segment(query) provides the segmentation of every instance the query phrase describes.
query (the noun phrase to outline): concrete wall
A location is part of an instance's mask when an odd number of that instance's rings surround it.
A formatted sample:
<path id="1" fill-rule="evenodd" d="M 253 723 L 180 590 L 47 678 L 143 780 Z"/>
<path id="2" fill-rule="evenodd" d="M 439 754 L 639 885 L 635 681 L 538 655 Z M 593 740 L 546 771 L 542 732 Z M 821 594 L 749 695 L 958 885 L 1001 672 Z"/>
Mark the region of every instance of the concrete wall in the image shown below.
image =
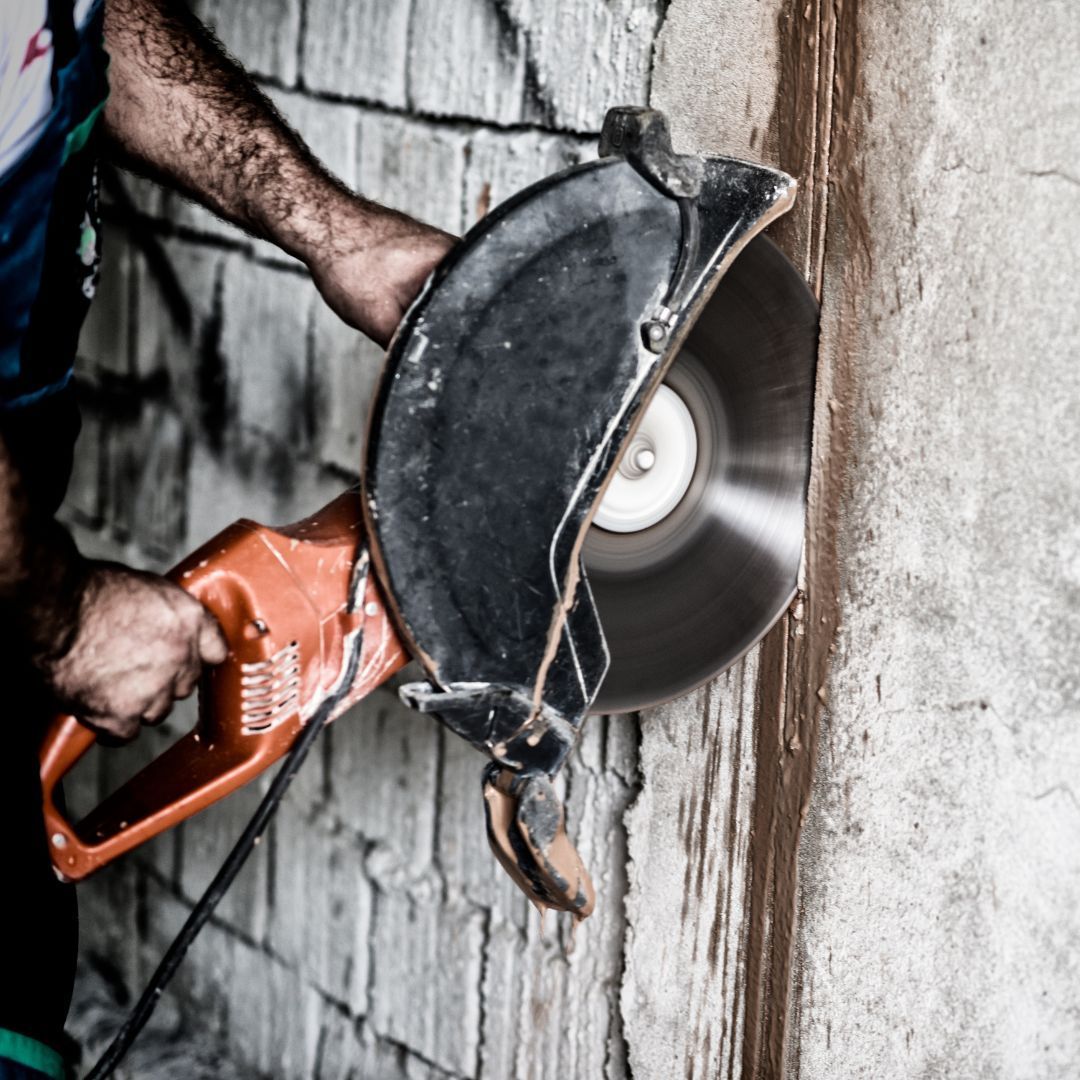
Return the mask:
<path id="1" fill-rule="evenodd" d="M 569 959 L 539 928 L 485 850 L 474 753 L 381 693 L 335 725 L 163 1005 L 128 1075 L 364 1078 L 715 1077 L 1073 1077 L 1080 1061 L 1080 846 L 1077 616 L 1078 323 L 1071 285 L 1078 277 L 1076 22 L 1067 4 L 854 5 L 848 0 L 675 0 L 659 4 L 291 0 L 256 5 L 216 0 L 202 10 L 326 161 L 356 188 L 457 232 L 524 183 L 594 152 L 591 138 L 608 104 L 649 100 L 670 112 L 681 148 L 738 154 L 780 165 L 801 178 L 798 207 L 774 234 L 818 290 L 824 304 L 807 555 L 799 601 L 762 647 L 711 687 L 640 719 L 592 720 L 568 776 L 571 822 L 601 899 Z M 87 420 L 67 513 L 85 547 L 158 569 L 241 513 L 277 523 L 310 512 L 355 477 L 360 421 L 379 356 L 326 312 L 300 268 L 175 198 L 126 179 L 129 209 L 115 190 L 105 286 L 82 345 Z M 82 975 L 73 1028 L 91 1049 L 111 1033 L 124 994 L 139 987 L 258 799 L 251 789 L 85 886 Z M 101 756 L 74 794 L 85 800 L 166 738 L 150 731 L 136 751 Z"/>
<path id="2" fill-rule="evenodd" d="M 1080 43 L 1075 7 L 1066 3 L 963 5 L 928 3 L 915 20 L 896 7 L 862 18 L 858 162 L 869 243 L 856 329 L 840 332 L 848 284 L 827 267 L 824 315 L 833 341 L 843 333 L 858 372 L 849 494 L 843 528 L 841 616 L 806 843 L 793 1054 L 807 1080 L 841 1076 L 1069 1077 L 1080 1071 L 1080 614 L 1076 611 L 1080 444 L 1080 319 L 1074 285 L 1080 273 L 1080 75 L 1074 62 Z"/>
<path id="3" fill-rule="evenodd" d="M 844 1077 L 1072 1077 L 1080 1067 L 1080 820 L 1075 778 L 1080 762 L 1079 626 L 1074 603 L 1080 449 L 1080 322 L 1073 284 L 1080 269 L 1080 74 L 1075 63 L 1080 34 L 1069 4 L 856 5 L 843 0 L 764 4 L 675 0 L 658 41 L 652 98 L 673 113 L 683 147 L 762 155 L 801 178 L 800 204 L 775 234 L 817 289 L 823 304 L 806 566 L 798 604 L 758 651 L 756 709 L 741 709 L 757 723 L 744 978 L 702 1010 L 678 988 L 647 989 L 648 1011 L 666 1022 L 639 1038 L 630 1022 L 631 1062 L 648 1062 L 644 1075 L 662 1075 L 664 1052 L 693 1062 L 694 1075 Z M 699 726 L 700 704 L 688 700 L 667 709 L 668 724 L 642 723 L 643 793 L 630 822 L 653 790 L 650 853 L 711 845 L 673 818 L 679 783 L 662 782 L 657 768 Z M 699 934 L 653 903 L 642 920 L 666 943 Z M 734 1057 L 715 1053 L 733 1025 L 743 1023 Z M 637 946 L 655 971 L 666 945 Z M 693 790 L 694 753 L 682 792 Z"/>

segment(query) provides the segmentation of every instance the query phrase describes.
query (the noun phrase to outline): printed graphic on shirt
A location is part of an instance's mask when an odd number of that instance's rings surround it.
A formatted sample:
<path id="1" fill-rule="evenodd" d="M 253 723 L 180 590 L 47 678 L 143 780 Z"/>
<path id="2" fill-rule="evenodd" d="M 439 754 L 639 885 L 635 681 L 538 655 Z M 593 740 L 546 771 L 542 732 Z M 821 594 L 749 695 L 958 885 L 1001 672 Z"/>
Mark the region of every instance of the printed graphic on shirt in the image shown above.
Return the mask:
<path id="1" fill-rule="evenodd" d="M 47 25 L 48 0 L 0 0 L 0 177 L 19 160 L 40 134 L 52 105 L 52 34 Z M 82 26 L 89 14 L 93 0 L 78 0 L 74 5 L 75 26 Z"/>
<path id="2" fill-rule="evenodd" d="M 87 200 L 80 231 L 78 254 L 79 261 L 86 270 L 81 282 L 81 292 L 88 302 L 93 299 L 98 282 L 101 259 L 101 250 L 99 240 L 100 221 L 99 204 L 99 183 L 98 170 L 95 163 L 87 196 Z"/>

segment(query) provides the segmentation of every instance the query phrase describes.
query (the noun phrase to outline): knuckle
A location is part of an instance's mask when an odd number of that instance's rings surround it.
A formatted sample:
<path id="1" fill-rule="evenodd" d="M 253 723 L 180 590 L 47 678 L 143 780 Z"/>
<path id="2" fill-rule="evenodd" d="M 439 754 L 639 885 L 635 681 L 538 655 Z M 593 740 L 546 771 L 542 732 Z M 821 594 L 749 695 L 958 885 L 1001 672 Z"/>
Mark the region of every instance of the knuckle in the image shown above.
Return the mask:
<path id="1" fill-rule="evenodd" d="M 111 716 L 105 717 L 99 716 L 87 721 L 88 725 L 100 734 L 106 737 L 105 742 L 128 742 L 138 734 L 139 724 L 137 719 L 123 716 Z"/>

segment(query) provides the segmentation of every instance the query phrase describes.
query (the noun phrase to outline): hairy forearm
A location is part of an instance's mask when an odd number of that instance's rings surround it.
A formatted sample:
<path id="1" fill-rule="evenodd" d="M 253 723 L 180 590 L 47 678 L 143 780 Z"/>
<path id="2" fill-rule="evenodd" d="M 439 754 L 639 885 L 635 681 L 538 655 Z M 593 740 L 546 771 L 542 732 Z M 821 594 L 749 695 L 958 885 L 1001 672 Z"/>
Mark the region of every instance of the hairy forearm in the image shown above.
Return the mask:
<path id="1" fill-rule="evenodd" d="M 34 511 L 27 496 L 16 465 L 0 434 L 0 610 L 6 623 L 15 628 L 29 658 L 37 662 L 48 661 L 64 654 L 69 647 L 76 631 L 81 600 L 86 578 L 86 564 L 78 554 L 69 534 L 59 523 Z"/>
<path id="2" fill-rule="evenodd" d="M 141 723 L 156 723 L 166 715 L 174 699 L 193 692 L 203 663 L 221 663 L 228 647 L 214 618 L 194 597 L 166 579 L 113 564 L 87 560 L 79 554 L 71 537 L 55 519 L 33 508 L 16 464 L 0 430 L 0 624 L 5 642 L 18 649 L 19 659 L 31 665 L 59 708 L 70 712 L 100 732 L 124 739 L 134 736 Z"/>
<path id="3" fill-rule="evenodd" d="M 454 242 L 450 235 L 355 195 L 323 168 L 250 79 L 178 0 L 106 0 L 105 39 L 111 55 L 110 95 L 105 114 L 107 131 L 121 163 L 184 191 L 225 218 L 274 243 L 306 263 L 323 298 L 344 320 L 384 345 L 428 275 Z"/>
<path id="4" fill-rule="evenodd" d="M 377 234 L 384 210 L 355 196 L 318 163 L 298 135 L 288 127 L 272 104 L 199 21 L 178 0 L 107 0 L 105 30 L 110 56 L 110 95 L 105 114 L 107 131 L 122 163 L 174 186 L 255 235 L 266 238 L 305 261 L 334 244 L 344 217 L 349 223 L 349 242 L 355 246 L 365 226 Z"/>

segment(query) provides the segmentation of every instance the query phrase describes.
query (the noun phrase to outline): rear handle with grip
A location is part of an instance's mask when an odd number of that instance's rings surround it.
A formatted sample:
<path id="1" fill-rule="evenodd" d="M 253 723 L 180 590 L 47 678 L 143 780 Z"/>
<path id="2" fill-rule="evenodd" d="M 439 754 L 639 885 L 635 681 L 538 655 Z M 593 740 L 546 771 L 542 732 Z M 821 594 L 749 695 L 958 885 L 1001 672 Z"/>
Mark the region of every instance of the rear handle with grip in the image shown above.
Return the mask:
<path id="1" fill-rule="evenodd" d="M 252 752 L 230 761 L 226 755 L 202 750 L 202 724 L 174 743 L 76 825 L 61 812 L 57 803 L 57 785 L 95 743 L 95 734 L 72 716 L 58 716 L 48 730 L 40 759 L 44 817 L 52 860 L 59 877 L 76 882 L 243 786 L 286 753 L 290 744 L 280 739 L 263 741 L 250 747 Z"/>
<path id="2" fill-rule="evenodd" d="M 77 881 L 238 789 L 285 755 L 318 705 L 341 688 L 352 650 L 360 644 L 360 661 L 351 685 L 333 711 L 336 717 L 380 684 L 409 660 L 390 622 L 378 585 L 364 572 L 368 557 L 361 543 L 359 497 L 349 491 L 309 519 L 277 531 L 245 520 L 235 523 L 182 562 L 168 576 L 202 602 L 219 621 L 230 649 L 223 663 L 204 672 L 199 691 L 199 717 L 196 725 L 76 824 L 58 806 L 58 784 L 95 743 L 95 734 L 72 716 L 57 716 L 47 730 L 39 756 L 44 816 L 52 864 L 61 878 Z"/>

